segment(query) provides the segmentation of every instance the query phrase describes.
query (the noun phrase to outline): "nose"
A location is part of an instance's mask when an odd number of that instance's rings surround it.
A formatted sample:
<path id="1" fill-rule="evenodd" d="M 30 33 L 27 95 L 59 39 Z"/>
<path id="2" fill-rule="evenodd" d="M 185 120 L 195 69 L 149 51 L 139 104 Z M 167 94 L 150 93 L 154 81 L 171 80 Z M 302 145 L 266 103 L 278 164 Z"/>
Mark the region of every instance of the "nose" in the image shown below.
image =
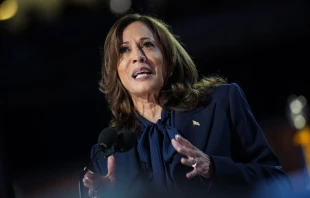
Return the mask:
<path id="1" fill-rule="evenodd" d="M 133 54 L 133 60 L 132 58 L 133 63 L 139 62 L 143 62 L 142 63 L 146 61 L 146 57 L 143 51 L 144 50 L 142 50 L 138 48 L 138 50 L 137 48 Z"/>

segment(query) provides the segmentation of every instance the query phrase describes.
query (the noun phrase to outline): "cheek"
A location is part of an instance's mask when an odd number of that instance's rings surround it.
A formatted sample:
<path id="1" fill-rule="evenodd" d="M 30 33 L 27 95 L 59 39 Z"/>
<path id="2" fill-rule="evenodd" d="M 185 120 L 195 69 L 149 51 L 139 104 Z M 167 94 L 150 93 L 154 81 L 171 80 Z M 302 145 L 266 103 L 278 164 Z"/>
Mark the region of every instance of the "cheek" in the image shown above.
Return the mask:
<path id="1" fill-rule="evenodd" d="M 117 71 L 120 78 L 123 79 L 125 77 L 126 71 L 126 64 L 125 66 L 124 62 L 120 62 L 117 67 Z"/>
<path id="2" fill-rule="evenodd" d="M 127 91 L 128 90 L 130 89 L 130 78 L 129 80 L 130 76 L 126 73 L 128 72 L 127 69 L 127 65 L 125 64 L 119 64 L 118 69 L 117 67 L 118 77 L 121 83 Z"/>
<path id="3" fill-rule="evenodd" d="M 124 74 L 124 71 L 123 71 L 119 69 L 117 70 L 118 72 L 118 78 L 120 82 L 124 87 L 124 88 L 128 90 L 128 87 L 125 85 L 129 84 L 125 82 L 127 82 L 126 77 Z"/>

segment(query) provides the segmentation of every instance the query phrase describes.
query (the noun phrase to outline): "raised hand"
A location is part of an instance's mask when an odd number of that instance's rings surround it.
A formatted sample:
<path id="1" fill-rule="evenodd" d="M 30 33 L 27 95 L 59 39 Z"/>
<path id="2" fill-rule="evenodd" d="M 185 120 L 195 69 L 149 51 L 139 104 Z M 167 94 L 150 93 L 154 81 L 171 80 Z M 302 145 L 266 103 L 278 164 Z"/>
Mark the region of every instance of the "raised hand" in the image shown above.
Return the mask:
<path id="1" fill-rule="evenodd" d="M 107 168 L 108 170 L 107 175 L 103 176 L 100 175 L 91 171 L 88 171 L 85 175 L 83 179 L 83 182 L 84 186 L 88 188 L 88 193 L 90 197 L 100 197 L 97 195 L 100 195 L 103 190 L 112 186 L 115 182 L 115 172 L 116 164 L 114 156 L 109 156 L 107 160 Z"/>
<path id="2" fill-rule="evenodd" d="M 184 138 L 179 135 L 176 135 L 175 139 L 172 139 L 172 144 L 176 151 L 181 154 L 185 156 L 187 156 L 187 158 L 183 158 L 181 159 L 181 163 L 187 166 L 192 166 L 193 170 L 187 173 L 186 176 L 188 178 L 192 178 L 199 175 L 206 178 L 211 178 L 213 174 L 213 165 L 210 159 L 210 157 L 190 143 L 187 139 Z"/>

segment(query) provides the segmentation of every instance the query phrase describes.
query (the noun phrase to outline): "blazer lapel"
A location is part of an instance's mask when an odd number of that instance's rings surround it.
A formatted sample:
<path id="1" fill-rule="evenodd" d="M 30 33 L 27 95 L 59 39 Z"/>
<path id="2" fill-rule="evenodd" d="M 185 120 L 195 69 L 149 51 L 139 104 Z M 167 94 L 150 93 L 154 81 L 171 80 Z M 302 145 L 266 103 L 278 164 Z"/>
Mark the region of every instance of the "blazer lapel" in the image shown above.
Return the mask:
<path id="1" fill-rule="evenodd" d="M 178 113 L 176 113 L 175 118 L 175 126 L 180 132 L 182 136 L 190 141 L 193 145 L 202 150 L 204 150 L 205 145 L 208 141 L 210 131 L 211 131 L 213 120 L 215 108 L 215 105 L 216 104 L 212 103 L 205 107 L 200 107 L 188 112 Z"/>

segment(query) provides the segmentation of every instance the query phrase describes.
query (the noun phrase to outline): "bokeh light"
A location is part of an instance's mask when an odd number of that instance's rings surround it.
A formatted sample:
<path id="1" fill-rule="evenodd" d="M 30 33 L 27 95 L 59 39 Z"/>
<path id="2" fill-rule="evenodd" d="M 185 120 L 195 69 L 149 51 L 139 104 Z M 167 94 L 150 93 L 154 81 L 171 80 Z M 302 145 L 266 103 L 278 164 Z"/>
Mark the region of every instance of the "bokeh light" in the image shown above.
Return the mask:
<path id="1" fill-rule="evenodd" d="M 119 14 L 123 14 L 127 12 L 131 7 L 132 3 L 131 0 L 110 0 L 110 9 L 112 13 Z"/>
<path id="2" fill-rule="evenodd" d="M 17 13 L 18 9 L 18 4 L 16 0 L 6 0 L 0 4 L 0 20 L 7 20 L 13 17 Z"/>

